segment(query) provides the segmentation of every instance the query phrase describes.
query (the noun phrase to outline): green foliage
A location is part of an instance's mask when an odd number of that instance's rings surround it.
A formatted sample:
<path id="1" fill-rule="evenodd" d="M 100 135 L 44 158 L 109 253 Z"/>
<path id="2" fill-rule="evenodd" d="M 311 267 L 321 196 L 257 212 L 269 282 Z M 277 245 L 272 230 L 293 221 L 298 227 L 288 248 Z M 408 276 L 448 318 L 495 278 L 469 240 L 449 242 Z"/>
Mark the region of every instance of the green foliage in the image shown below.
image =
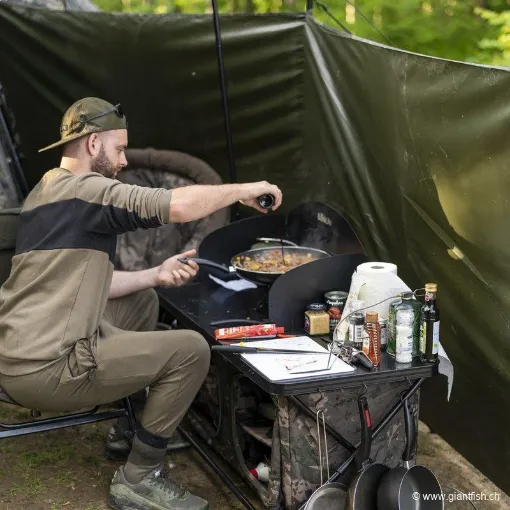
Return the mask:
<path id="1" fill-rule="evenodd" d="M 510 9 L 510 0 L 321 0 L 314 7 L 314 16 L 322 22 L 340 29 L 334 18 L 355 35 L 385 44 L 390 44 L 408 51 L 457 60 L 510 66 Z M 212 13 L 211 0 L 94 0 L 98 7 L 106 11 L 169 13 Z M 225 13 L 305 12 L 306 0 L 217 0 L 219 11 Z M 327 7 L 329 14 L 322 8 L 320 4 Z"/>
<path id="2" fill-rule="evenodd" d="M 476 9 L 476 12 L 493 27 L 497 28 L 497 35 L 491 38 L 485 37 L 479 42 L 479 46 L 483 53 L 485 59 L 495 65 L 506 66 L 510 66 L 510 10 L 506 10 L 498 13 L 485 9 Z"/>

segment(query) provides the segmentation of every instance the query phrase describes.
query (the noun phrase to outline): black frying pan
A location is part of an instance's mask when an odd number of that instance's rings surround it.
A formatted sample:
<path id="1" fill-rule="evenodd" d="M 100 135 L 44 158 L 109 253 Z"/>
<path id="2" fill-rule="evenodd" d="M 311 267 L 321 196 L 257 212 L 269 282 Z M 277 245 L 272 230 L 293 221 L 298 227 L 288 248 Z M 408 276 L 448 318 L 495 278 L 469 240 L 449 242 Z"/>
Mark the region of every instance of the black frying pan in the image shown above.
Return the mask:
<path id="1" fill-rule="evenodd" d="M 379 510 L 443 510 L 444 506 L 441 487 L 435 475 L 427 468 L 415 465 L 416 430 L 415 421 L 410 409 L 410 403 L 406 400 L 403 405 L 404 410 L 406 437 L 406 446 L 402 458 L 403 462 L 402 466 L 393 469 L 384 475 L 378 488 L 377 499 Z M 431 495 L 429 499 L 424 500 L 423 494 Z"/>
<path id="2" fill-rule="evenodd" d="M 357 475 L 351 483 L 349 487 L 346 509 L 351 510 L 378 510 L 377 501 L 377 489 L 382 478 L 390 469 L 387 465 L 380 463 L 373 462 L 370 458 L 370 453 L 372 441 L 372 427 L 367 398 L 362 396 L 358 399 L 358 403 L 361 425 L 361 443 L 356 455 L 355 460 L 358 471 Z"/>
<path id="3" fill-rule="evenodd" d="M 243 268 L 242 262 L 247 258 L 255 260 L 269 256 L 277 256 L 289 260 L 291 255 L 296 252 L 310 254 L 310 262 L 331 256 L 327 252 L 314 248 L 295 246 L 257 248 L 248 250 L 233 256 L 230 262 L 230 268 L 209 260 L 200 258 L 181 258 L 177 260 L 186 264 L 188 260 L 192 260 L 200 266 L 209 267 L 223 272 L 229 274 L 235 273 L 241 277 L 256 284 L 267 285 L 271 285 L 280 276 L 285 272 L 278 272 L 256 271 Z"/>

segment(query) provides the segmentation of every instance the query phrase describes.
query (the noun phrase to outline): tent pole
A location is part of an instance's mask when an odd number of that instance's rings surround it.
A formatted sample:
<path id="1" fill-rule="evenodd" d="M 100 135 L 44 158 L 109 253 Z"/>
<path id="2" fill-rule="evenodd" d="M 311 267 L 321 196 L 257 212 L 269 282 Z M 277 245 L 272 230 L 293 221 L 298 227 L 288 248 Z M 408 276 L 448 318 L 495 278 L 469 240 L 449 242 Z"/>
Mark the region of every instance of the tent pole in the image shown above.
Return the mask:
<path id="1" fill-rule="evenodd" d="M 233 149 L 232 135 L 231 130 L 227 87 L 224 64 L 221 37 L 220 23 L 218 9 L 217 0 L 211 0 L 212 4 L 217 54 L 221 90 L 222 104 L 223 108 L 225 129 L 227 141 L 230 175 L 230 179 L 232 183 L 237 183 L 237 178 L 235 160 Z M 231 209 L 231 221 L 239 220 L 239 206 L 236 202 Z"/>

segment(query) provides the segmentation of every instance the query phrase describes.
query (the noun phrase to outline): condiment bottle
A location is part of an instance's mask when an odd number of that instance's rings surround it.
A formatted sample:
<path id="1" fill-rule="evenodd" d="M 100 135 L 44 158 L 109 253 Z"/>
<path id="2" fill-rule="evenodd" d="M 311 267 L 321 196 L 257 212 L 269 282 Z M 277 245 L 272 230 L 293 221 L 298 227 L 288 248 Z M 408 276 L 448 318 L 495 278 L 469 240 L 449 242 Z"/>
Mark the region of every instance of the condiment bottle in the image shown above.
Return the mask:
<path id="1" fill-rule="evenodd" d="M 388 330 L 387 323 L 388 325 L 388 320 L 384 318 L 380 318 L 379 321 L 380 329 L 381 347 L 381 351 L 385 351 L 387 349 L 388 339 Z"/>
<path id="2" fill-rule="evenodd" d="M 440 314 L 438 306 L 436 302 L 437 284 L 428 282 L 425 286 L 425 303 L 421 309 L 420 353 L 420 359 L 425 362 L 435 362 L 438 357 L 439 336 L 440 318 Z"/>
<path id="3" fill-rule="evenodd" d="M 365 335 L 364 331 L 365 319 L 364 313 L 360 310 L 363 308 L 364 302 L 361 300 L 352 300 L 352 310 L 349 317 L 349 339 L 353 344 L 354 348 L 362 351 L 363 345 L 363 340 Z"/>
<path id="4" fill-rule="evenodd" d="M 413 336 L 413 326 L 415 319 L 415 314 L 413 309 L 404 307 L 396 312 L 396 353 L 395 360 L 399 363 L 408 363 L 412 362 Z"/>
<path id="5" fill-rule="evenodd" d="M 363 343 L 363 351 L 375 366 L 379 365 L 381 356 L 381 336 L 380 325 L 378 321 L 378 312 L 366 312 L 365 330 L 366 334 Z"/>
<path id="6" fill-rule="evenodd" d="M 415 357 L 419 355 L 420 327 L 421 303 L 414 298 L 414 292 L 404 292 L 402 295 L 402 299 L 400 303 L 395 306 L 395 312 L 396 324 L 398 324 L 398 313 L 403 310 L 409 310 L 413 312 L 412 333 L 412 356 Z"/>

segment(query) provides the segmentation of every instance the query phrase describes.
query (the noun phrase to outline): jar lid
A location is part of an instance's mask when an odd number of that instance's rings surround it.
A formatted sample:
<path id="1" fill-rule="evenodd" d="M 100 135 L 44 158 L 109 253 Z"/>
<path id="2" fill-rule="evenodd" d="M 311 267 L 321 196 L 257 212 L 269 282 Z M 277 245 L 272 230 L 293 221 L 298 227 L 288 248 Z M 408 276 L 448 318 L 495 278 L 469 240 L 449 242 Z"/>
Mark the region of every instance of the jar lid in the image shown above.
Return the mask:
<path id="1" fill-rule="evenodd" d="M 348 292 L 342 291 L 330 291 L 326 293 L 325 292 L 324 297 L 327 299 L 331 299 L 338 298 L 342 299 L 343 298 L 347 298 L 348 296 Z"/>
<path id="2" fill-rule="evenodd" d="M 366 312 L 366 322 L 373 323 L 377 323 L 378 321 L 378 312 Z"/>
<path id="3" fill-rule="evenodd" d="M 428 292 L 437 292 L 437 284 L 433 283 L 427 283 L 425 286 L 425 291 Z"/>
<path id="4" fill-rule="evenodd" d="M 307 310 L 314 311 L 326 311 L 327 308 L 325 304 L 321 303 L 311 303 L 307 306 Z"/>

